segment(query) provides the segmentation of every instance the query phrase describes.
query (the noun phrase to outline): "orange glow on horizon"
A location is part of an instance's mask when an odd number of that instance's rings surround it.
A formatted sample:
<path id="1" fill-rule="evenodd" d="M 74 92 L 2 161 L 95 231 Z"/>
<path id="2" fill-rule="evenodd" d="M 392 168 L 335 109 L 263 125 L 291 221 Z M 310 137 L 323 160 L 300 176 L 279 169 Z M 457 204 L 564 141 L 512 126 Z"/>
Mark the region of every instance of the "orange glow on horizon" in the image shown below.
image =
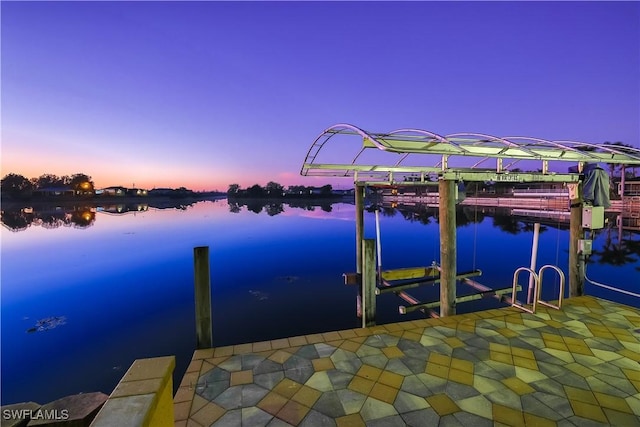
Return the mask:
<path id="1" fill-rule="evenodd" d="M 122 160 L 96 153 L 88 154 L 67 153 L 61 157 L 59 153 L 46 150 L 39 156 L 34 156 L 33 152 L 24 148 L 31 141 L 27 140 L 22 144 L 2 151 L 1 173 L 2 177 L 10 173 L 20 174 L 29 179 L 36 178 L 44 174 L 52 174 L 60 176 L 84 173 L 91 177 L 96 189 L 117 186 L 146 189 L 161 188 L 176 188 L 183 187 L 196 191 L 216 191 L 226 192 L 230 184 L 237 184 L 244 189 L 256 184 L 264 186 L 270 181 L 275 181 L 286 187 L 293 185 L 318 186 L 329 184 L 338 189 L 353 188 L 353 182 L 347 178 L 313 177 L 300 176 L 297 164 L 293 170 L 250 169 L 237 165 L 197 164 L 182 164 L 176 161 L 162 159 L 145 162 L 144 158 Z"/>
<path id="2" fill-rule="evenodd" d="M 147 177 L 134 174 L 119 173 L 111 170 L 105 171 L 103 166 L 97 173 L 92 173 L 88 168 L 76 167 L 63 167 L 59 166 L 42 171 L 35 171 L 33 166 L 18 168 L 6 168 L 3 164 L 2 173 L 3 177 L 11 172 L 22 175 L 29 179 L 38 177 L 44 174 L 53 174 L 59 176 L 70 175 L 76 173 L 85 173 L 91 177 L 96 189 L 117 186 L 150 190 L 154 188 L 176 188 L 183 187 L 195 191 L 217 191 L 226 192 L 230 184 L 238 184 L 242 188 L 247 188 L 257 184 L 264 187 L 270 181 L 274 181 L 286 187 L 294 185 L 319 186 L 330 184 L 335 188 L 344 189 L 354 187 L 350 179 L 341 179 L 325 177 L 305 177 L 298 174 L 287 172 L 274 174 L 271 178 L 267 173 L 251 176 L 240 174 L 239 179 L 227 176 L 215 176 L 211 178 L 199 178 L 191 176 L 179 176 Z"/>

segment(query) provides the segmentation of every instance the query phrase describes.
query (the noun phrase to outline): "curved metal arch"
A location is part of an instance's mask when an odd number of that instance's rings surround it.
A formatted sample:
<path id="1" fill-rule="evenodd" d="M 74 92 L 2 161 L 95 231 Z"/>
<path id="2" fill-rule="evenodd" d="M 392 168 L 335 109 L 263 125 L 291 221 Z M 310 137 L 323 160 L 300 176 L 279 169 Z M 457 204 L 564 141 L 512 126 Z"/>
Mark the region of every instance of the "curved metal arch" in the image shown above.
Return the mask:
<path id="1" fill-rule="evenodd" d="M 468 136 L 477 137 L 490 140 L 486 141 L 481 140 L 472 144 L 475 145 L 481 145 L 487 142 L 497 142 L 502 144 L 509 148 L 519 149 L 535 157 L 538 157 L 538 155 L 530 150 L 515 143 L 504 138 L 486 134 L 474 133 L 459 133 L 455 134 L 446 135 L 445 138 Z"/>
<path id="2" fill-rule="evenodd" d="M 391 131 L 386 135 L 389 136 L 401 134 L 414 133 L 421 135 L 425 135 L 431 139 L 421 140 L 421 142 L 433 142 L 434 140 L 442 143 L 451 145 L 455 147 L 459 150 L 464 153 L 469 152 L 465 148 L 454 142 L 449 140 L 441 135 L 434 132 L 422 129 L 408 128 L 398 129 Z M 416 154 L 414 153 L 405 153 L 393 166 L 398 166 L 411 154 Z"/>
<path id="3" fill-rule="evenodd" d="M 559 148 L 570 151 L 574 152 L 578 152 L 591 158 L 596 158 L 588 152 L 582 151 L 577 149 L 573 147 L 562 144 L 563 141 L 555 141 L 547 140 L 539 138 L 518 136 L 512 136 L 510 137 L 504 137 L 513 140 L 521 140 L 519 139 L 534 141 L 542 143 L 547 146 L 553 148 Z M 594 144 L 576 143 L 584 146 L 591 146 Z M 569 140 L 565 142 L 570 142 Z"/>
<path id="4" fill-rule="evenodd" d="M 584 146 L 593 147 L 596 149 L 603 150 L 606 152 L 616 155 L 628 156 L 636 160 L 640 160 L 640 150 L 633 147 L 623 147 L 623 150 L 619 149 L 620 147 L 615 145 L 607 144 L 600 144 L 586 143 L 575 141 L 561 141 L 555 141 L 562 144 L 567 143 L 574 144 L 578 146 Z M 627 152 L 628 148 L 635 153 L 633 154 Z M 599 159 L 601 162 L 606 163 L 606 159 Z M 590 153 L 588 152 L 581 152 L 582 153 Z"/>
<path id="5" fill-rule="evenodd" d="M 499 142 L 504 145 L 511 147 L 512 146 L 518 147 L 518 145 L 512 142 L 500 137 L 486 134 L 465 132 L 460 133 L 449 134 L 444 137 L 447 138 L 465 137 L 463 136 L 478 138 L 483 138 L 473 143 L 473 145 L 481 144 L 488 142 Z"/>
<path id="6" fill-rule="evenodd" d="M 306 154 L 300 174 L 304 176 L 305 165 L 313 163 L 318 153 L 331 138 L 336 135 L 346 133 L 341 130 L 348 130 L 362 135 L 367 133 L 365 131 L 353 125 L 342 123 L 332 126 L 326 129 L 316 138 Z M 312 156 L 311 154 L 315 147 L 316 148 L 315 152 Z M 324 138 L 324 139 L 320 144 L 319 141 Z"/>
<path id="7" fill-rule="evenodd" d="M 377 140 L 377 137 L 370 133 L 356 126 L 349 124 L 345 123 L 341 123 L 332 126 L 324 131 L 316 140 L 320 139 L 324 135 L 330 133 L 333 135 L 338 134 L 349 134 L 349 132 L 343 132 L 343 130 L 348 130 L 355 134 L 359 135 L 363 138 L 366 138 L 371 140 L 377 148 L 386 151 L 389 149 L 388 144 L 385 144 Z M 326 140 L 323 142 L 326 143 Z"/>
<path id="8" fill-rule="evenodd" d="M 638 148 L 630 146 L 621 146 L 613 144 L 608 144 L 604 143 L 599 146 L 609 148 L 614 148 L 623 152 L 623 153 L 627 151 L 631 151 L 635 153 L 639 153 L 640 155 L 640 148 Z"/>
<path id="9" fill-rule="evenodd" d="M 443 136 L 427 130 L 410 128 L 394 130 L 388 133 L 371 133 L 351 124 L 341 123 L 327 128 L 315 140 L 307 152 L 301 171 L 302 175 L 314 174 L 340 176 L 357 176 L 359 171 L 382 173 L 391 171 L 398 172 L 412 172 L 421 171 L 423 167 L 407 166 L 400 166 L 410 154 L 439 155 L 444 159 L 450 156 L 473 156 L 484 157 L 474 167 L 490 158 L 506 159 L 518 159 L 507 165 L 505 169 L 522 160 L 563 161 L 573 161 L 581 163 L 599 162 L 636 165 L 640 163 L 640 149 L 610 144 L 596 144 L 573 141 L 547 140 L 540 138 L 517 136 L 501 137 L 480 133 L 456 133 Z M 350 164 L 328 164 L 316 163 L 317 156 L 331 138 L 336 135 L 352 135 L 361 137 L 364 141 Z M 384 164 L 372 165 L 356 164 L 361 155 L 370 148 L 401 155 L 394 161 L 388 160 Z M 589 147 L 592 151 L 582 151 L 582 147 Z M 432 170 L 438 167 L 425 167 L 424 170 Z"/>
<path id="10" fill-rule="evenodd" d="M 389 136 L 398 134 L 403 133 L 415 133 L 428 136 L 434 138 L 439 141 L 445 143 L 452 143 L 444 137 L 440 135 L 430 131 L 420 129 L 410 128 L 404 128 L 402 129 L 398 129 L 390 132 L 385 135 Z"/>
<path id="11" fill-rule="evenodd" d="M 605 149 L 616 154 L 620 154 L 630 156 L 635 158 L 640 159 L 640 149 L 633 147 L 621 147 L 616 145 L 610 144 L 602 144 L 600 147 Z M 633 154 L 629 153 L 630 150 Z"/>
<path id="12" fill-rule="evenodd" d="M 619 154 L 623 156 L 628 156 L 640 160 L 640 150 L 634 147 L 620 147 L 619 145 L 607 144 L 601 144 L 597 147 L 614 154 Z"/>
<path id="13" fill-rule="evenodd" d="M 354 165 L 358 158 L 364 153 L 365 149 L 364 147 L 360 149 L 360 150 L 352 160 L 351 163 L 351 165 Z"/>
<path id="14" fill-rule="evenodd" d="M 365 152 L 366 148 L 367 147 L 363 147 L 358 153 L 351 161 L 351 165 L 354 165 L 358 158 Z M 377 138 L 370 134 L 365 131 L 361 131 L 363 132 L 363 134 L 359 134 L 365 138 L 364 134 L 368 135 L 366 137 L 367 138 L 371 140 L 375 140 L 373 139 Z M 397 166 L 411 153 L 406 153 L 396 162 L 395 166 Z M 395 132 L 390 132 L 389 135 L 393 134 Z M 378 134 L 377 137 L 381 137 Z"/>
<path id="15" fill-rule="evenodd" d="M 436 139 L 437 141 L 451 145 L 463 152 L 468 152 L 468 150 L 464 149 L 461 145 L 449 140 L 449 139 L 433 132 L 424 130 L 411 128 L 405 129 L 400 129 L 392 131 L 387 135 L 395 135 L 401 133 L 407 133 L 411 132 L 414 133 L 423 134 L 431 137 Z"/>
<path id="16" fill-rule="evenodd" d="M 448 140 L 444 137 L 440 135 L 433 132 L 420 129 L 412 128 L 405 128 L 392 131 L 386 135 L 389 136 L 400 134 L 413 133 L 426 136 L 442 143 L 450 144 L 458 149 L 462 152 L 467 152 L 467 150 L 462 147 L 458 144 Z M 400 159 L 393 166 L 399 166 L 409 155 L 415 153 L 404 153 Z M 429 140 L 423 141 L 421 142 L 428 142 Z"/>
<path id="17" fill-rule="evenodd" d="M 384 141 L 385 137 L 389 137 L 401 133 L 414 132 L 431 138 L 435 138 L 437 141 L 449 144 L 457 148 L 462 152 L 466 151 L 457 144 L 450 141 L 438 134 L 429 131 L 418 129 L 400 129 L 392 131 L 386 134 L 376 134 L 370 133 L 356 126 L 346 123 L 339 123 L 324 130 L 315 140 L 307 152 L 303 166 L 300 173 L 303 174 L 305 169 L 304 165 L 312 163 L 319 152 L 324 146 L 333 136 L 341 134 L 353 134 L 358 135 L 369 140 L 379 149 L 385 151 L 395 151 L 391 145 Z M 364 151 L 362 148 L 350 163 L 353 165 Z M 397 163 L 397 165 L 405 159 L 411 153 L 403 153 L 405 154 Z"/>

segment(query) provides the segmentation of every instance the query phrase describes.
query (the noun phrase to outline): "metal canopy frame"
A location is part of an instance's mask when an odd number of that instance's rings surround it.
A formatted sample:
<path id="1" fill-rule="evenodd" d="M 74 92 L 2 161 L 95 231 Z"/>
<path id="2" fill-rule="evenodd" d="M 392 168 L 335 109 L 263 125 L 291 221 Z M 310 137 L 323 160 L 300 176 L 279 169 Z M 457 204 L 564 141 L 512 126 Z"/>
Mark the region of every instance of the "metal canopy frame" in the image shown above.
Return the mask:
<path id="1" fill-rule="evenodd" d="M 427 185 L 438 179 L 476 181 L 517 182 L 578 182 L 579 173 L 556 173 L 549 170 L 549 162 L 571 162 L 577 165 L 580 173 L 585 164 L 598 163 L 640 165 L 640 149 L 607 144 L 596 144 L 572 141 L 553 141 L 522 136 L 500 137 L 476 133 L 457 133 L 444 136 L 426 130 L 416 129 L 401 129 L 386 133 L 373 133 L 349 124 L 337 124 L 330 127 L 317 137 L 308 151 L 300 172 L 304 176 L 314 176 L 353 177 L 354 182 L 372 185 Z M 359 151 L 350 163 L 324 163 L 316 161 L 320 153 L 336 135 L 343 135 L 359 137 L 361 144 Z M 364 164 L 358 161 L 364 153 L 371 150 L 392 154 L 384 164 Z M 508 169 L 521 160 L 541 161 L 540 172 L 512 172 Z M 437 160 L 433 166 L 410 166 L 403 164 L 409 156 L 428 156 Z M 448 167 L 452 159 L 475 157 L 481 158 L 470 167 Z M 481 164 L 490 159 L 496 159 L 496 168 L 480 168 Z M 505 165 L 504 160 L 510 161 Z"/>

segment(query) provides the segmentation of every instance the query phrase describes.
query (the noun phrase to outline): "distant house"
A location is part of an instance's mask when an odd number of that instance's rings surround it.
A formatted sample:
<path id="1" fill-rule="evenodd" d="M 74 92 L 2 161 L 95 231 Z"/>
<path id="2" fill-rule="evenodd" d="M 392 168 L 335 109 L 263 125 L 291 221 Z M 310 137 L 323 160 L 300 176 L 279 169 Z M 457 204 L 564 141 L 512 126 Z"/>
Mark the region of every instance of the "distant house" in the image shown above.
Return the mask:
<path id="1" fill-rule="evenodd" d="M 105 204 L 97 208 L 97 211 L 102 212 L 114 214 L 123 214 L 129 212 L 140 212 L 148 210 L 148 206 L 146 203 L 142 204 L 138 203 L 131 203 L 129 204 L 120 203 L 116 204 Z"/>
<path id="2" fill-rule="evenodd" d="M 113 196 L 122 197 L 126 195 L 127 190 L 125 187 L 114 186 L 112 187 L 108 187 L 104 188 L 101 192 L 103 196 Z"/>
<path id="3" fill-rule="evenodd" d="M 33 191 L 33 197 L 57 197 L 74 196 L 75 192 L 73 188 L 62 186 L 58 187 L 46 187 L 35 189 Z"/>
<path id="4" fill-rule="evenodd" d="M 143 197 L 148 195 L 148 191 L 144 189 L 132 188 L 130 189 L 126 189 L 126 195 L 129 196 L 139 197 Z"/>

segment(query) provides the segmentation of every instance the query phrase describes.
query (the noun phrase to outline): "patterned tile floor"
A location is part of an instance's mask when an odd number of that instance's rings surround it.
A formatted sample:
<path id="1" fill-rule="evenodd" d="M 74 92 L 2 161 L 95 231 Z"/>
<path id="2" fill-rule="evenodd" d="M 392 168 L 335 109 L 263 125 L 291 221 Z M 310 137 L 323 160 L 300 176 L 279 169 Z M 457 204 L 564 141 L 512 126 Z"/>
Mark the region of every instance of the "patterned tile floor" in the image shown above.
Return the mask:
<path id="1" fill-rule="evenodd" d="M 414 426 L 595 426 L 599 425 L 640 426 L 640 310 L 596 298 L 585 296 L 566 300 L 562 311 L 540 308 L 534 316 L 510 307 L 437 319 L 427 319 L 196 351 L 174 399 L 176 426 Z"/>

